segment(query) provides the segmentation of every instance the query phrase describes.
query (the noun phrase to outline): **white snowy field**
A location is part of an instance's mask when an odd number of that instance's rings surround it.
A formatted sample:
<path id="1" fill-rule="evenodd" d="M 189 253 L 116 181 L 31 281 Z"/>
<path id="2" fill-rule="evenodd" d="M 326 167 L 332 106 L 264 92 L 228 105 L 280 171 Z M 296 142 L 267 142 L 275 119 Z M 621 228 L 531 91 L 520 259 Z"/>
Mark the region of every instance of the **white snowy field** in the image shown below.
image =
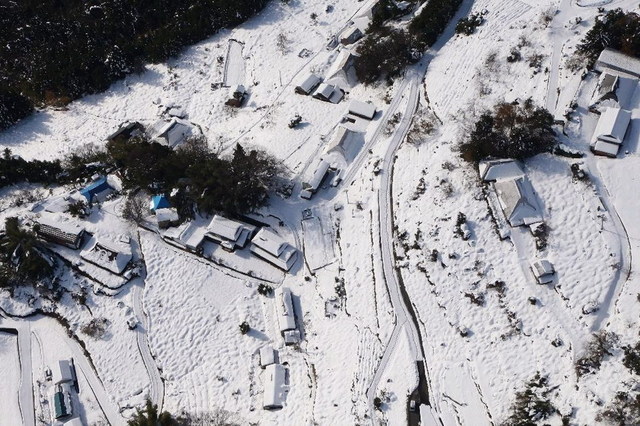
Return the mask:
<path id="1" fill-rule="evenodd" d="M 540 201 L 549 231 L 548 248 L 538 251 L 528 230 L 512 230 L 512 239 L 500 240 L 475 169 L 460 159 L 456 148 L 480 112 L 498 102 L 531 99 L 559 116 L 577 98 L 581 109 L 596 81 L 590 76 L 583 80 L 566 66 L 574 47 L 593 22 L 598 6 L 638 9 L 635 1 L 476 0 L 464 2 L 474 13 L 486 9 L 485 22 L 472 36 L 453 36 L 432 58 L 422 85 L 416 127 L 425 119 L 436 128 L 429 136 L 416 133 L 398 151 L 393 170 L 377 170 L 393 138 L 394 126 L 372 138 L 387 110 L 406 111 L 410 101 L 406 84 L 355 86 L 338 106 L 292 93 L 297 79 L 312 71 L 323 75 L 340 52 L 326 48 L 328 40 L 368 6 L 365 2 L 339 2 L 329 13 L 323 0 L 299 0 L 287 5 L 273 0 L 262 13 L 237 28 L 223 32 L 188 49 L 165 65 L 149 65 L 146 71 L 113 84 L 108 91 L 72 102 L 67 111 L 43 110 L 0 135 L 0 148 L 8 147 L 25 158 L 57 159 L 89 142 L 98 144 L 122 122 L 133 119 L 149 125 L 159 117 L 161 105 L 179 105 L 202 129 L 213 148 L 230 149 L 235 142 L 262 147 L 284 161 L 294 177 L 307 174 L 327 146 L 351 99 L 373 102 L 380 112 L 370 124 L 358 123 L 366 133 L 361 155 L 351 162 L 352 179 L 335 188 L 324 185 L 311 201 L 276 196 L 257 214 L 302 253 L 287 275 L 244 251 L 229 254 L 212 243 L 207 249 L 219 265 L 170 245 L 155 233 L 137 229 L 120 219 L 120 198 L 103 204 L 82 225 L 109 240 L 126 233 L 134 239 L 134 257 L 144 260 L 147 276 L 122 285 L 122 279 L 84 265 L 59 277 L 67 292 L 58 300 L 32 301 L 30 291 L 13 300 L 4 292 L 0 307 L 24 316 L 38 307 L 61 315 L 91 356 L 52 319 L 38 317 L 30 323 L 34 333 L 33 377 L 39 384 L 36 400 L 48 398 L 44 368 L 66 357 L 81 360 L 80 415 L 85 422 L 123 424 L 147 396 L 172 413 L 226 410 L 237 414 L 238 422 L 268 424 L 363 424 L 378 420 L 391 425 L 407 423 L 407 398 L 419 381 L 407 331 L 403 329 L 373 394 L 384 397 L 383 409 L 371 419 L 367 395 L 397 321 L 382 263 L 380 211 L 393 207 L 397 264 L 420 327 L 431 403 L 445 425 L 498 424 L 508 416 L 514 395 L 538 372 L 549 377 L 552 402 L 560 413 L 547 421 L 561 425 L 560 416 L 571 416 L 571 424 L 594 424 L 595 416 L 632 377 L 620 362 L 620 347 L 595 374 L 577 379 L 574 362 L 582 355 L 593 330 L 615 331 L 624 345 L 637 342 L 637 278 L 625 276 L 626 234 L 632 251 L 630 269 L 640 267 L 640 228 L 635 183 L 640 162 L 635 148 L 618 160 L 583 158 L 596 178 L 590 184 L 572 180 L 569 159 L 545 154 L 527 161 L 524 167 Z M 285 408 L 273 411 L 262 410 L 264 382 L 258 351 L 267 343 L 277 349 L 288 376 Z M 292 291 L 303 339 L 298 346 L 285 346 L 279 331 L 274 297 L 257 294 L 262 277 L 273 287 L 288 286 Z M 214 88 L 223 81 L 224 66 L 216 60 L 226 53 L 231 38 L 242 43 L 243 65 L 234 49 L 235 74 L 242 68 L 250 98 L 241 109 L 226 108 L 227 88 Z M 563 142 L 586 152 L 595 117 L 585 114 L 567 124 Z M 554 285 L 540 286 L 534 281 L 528 266 L 534 258 L 550 258 L 558 272 Z M 0 220 L 13 215 L 36 215 L 14 202 L 20 189 L 1 191 Z M 393 206 L 379 205 L 382 176 L 393 173 Z M 472 238 L 467 242 L 453 235 L 458 212 L 466 215 Z M 104 333 L 93 337 L 83 331 L 92 320 L 106 320 Z M 0 368 L 16 361 L 0 340 Z M 296 113 L 304 118 L 299 129 L 286 126 Z M 45 199 L 48 189 L 23 187 Z M 516 48 L 523 59 L 510 63 L 506 59 Z M 48 416 L 47 405 L 36 403 L 36 413 Z M 79 253 L 58 247 L 73 262 Z M 238 328 L 244 320 L 252 329 L 244 336 Z M 302 221 L 302 210 L 311 209 L 314 218 Z M 602 206 L 607 194 L 616 211 Z M 549 24 L 542 19 L 550 10 L 555 19 Z M 619 233 L 614 213 L 626 230 Z M 601 308 L 586 314 L 585 307 Z M 639 133 L 636 118 L 632 134 Z"/>
<path id="2" fill-rule="evenodd" d="M 20 421 L 21 417 L 19 401 L 20 373 L 20 364 L 18 351 L 17 336 L 6 332 L 0 332 L 0 375 L 3 379 L 3 385 L 0 391 L 0 401 L 3 419 L 0 423 L 4 426 L 20 425 Z"/>

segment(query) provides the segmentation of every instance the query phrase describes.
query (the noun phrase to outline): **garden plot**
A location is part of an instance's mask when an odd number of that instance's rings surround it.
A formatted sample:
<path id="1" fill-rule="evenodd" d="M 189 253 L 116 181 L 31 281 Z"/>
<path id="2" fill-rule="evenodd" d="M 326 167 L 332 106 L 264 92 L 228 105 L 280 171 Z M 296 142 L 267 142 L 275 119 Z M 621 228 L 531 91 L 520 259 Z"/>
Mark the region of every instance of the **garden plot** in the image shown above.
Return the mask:
<path id="1" fill-rule="evenodd" d="M 20 362 L 18 352 L 18 338 L 16 334 L 0 331 L 0 374 L 3 378 L 3 385 L 0 389 L 0 408 L 2 411 L 3 424 L 10 426 L 17 426 L 21 424 L 21 416 L 19 400 L 20 376 Z"/>
<path id="2" fill-rule="evenodd" d="M 302 221 L 302 227 L 304 235 L 304 249 L 306 262 L 311 270 L 316 270 L 325 266 L 335 261 L 335 256 L 333 244 L 334 237 L 330 223 L 323 223 L 319 217 L 313 217 Z"/>
<path id="3" fill-rule="evenodd" d="M 240 42 L 234 39 L 230 39 L 228 43 L 228 48 L 225 62 L 224 75 L 224 81 L 223 85 L 226 87 L 230 87 L 238 85 L 245 85 L 245 61 L 243 57 L 243 43 Z"/>

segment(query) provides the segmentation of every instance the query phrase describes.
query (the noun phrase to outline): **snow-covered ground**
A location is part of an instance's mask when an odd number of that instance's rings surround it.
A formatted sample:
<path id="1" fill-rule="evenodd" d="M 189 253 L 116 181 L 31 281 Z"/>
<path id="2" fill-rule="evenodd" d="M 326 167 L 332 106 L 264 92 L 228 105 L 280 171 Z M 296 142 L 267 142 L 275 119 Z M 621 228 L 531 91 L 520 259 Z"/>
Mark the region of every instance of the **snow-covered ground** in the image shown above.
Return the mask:
<path id="1" fill-rule="evenodd" d="M 0 391 L 0 400 L 2 405 L 1 409 L 7 425 L 19 425 L 21 417 L 19 401 L 20 375 L 20 365 L 18 349 L 18 339 L 17 335 L 4 332 L 0 332 L 0 373 L 3 378 L 4 385 Z"/>
<path id="2" fill-rule="evenodd" d="M 82 224 L 88 231 L 114 241 L 124 234 L 131 236 L 133 258 L 145 263 L 143 276 L 128 280 L 80 260 L 78 250 L 51 247 L 74 266 L 59 275 L 66 292 L 57 300 L 30 301 L 28 292 L 15 300 L 3 293 L 0 308 L 24 316 L 39 308 L 59 315 L 67 326 L 40 315 L 18 323 L 30 325 L 36 416 L 48 419 L 46 366 L 73 356 L 80 370 L 79 414 L 84 421 L 123 424 L 147 396 L 171 413 L 227 410 L 237 414 L 243 423 L 278 424 L 362 424 L 383 420 L 392 425 L 406 423 L 408 398 L 420 381 L 415 361 L 424 355 L 430 402 L 444 425 L 501 423 L 507 417 L 515 393 L 538 372 L 549 376 L 552 403 L 575 424 L 593 424 L 599 401 L 608 402 L 631 374 L 620 364 L 620 350 L 597 373 L 578 380 L 574 363 L 582 354 L 592 332 L 603 329 L 618 332 L 624 345 L 637 340 L 637 279 L 631 271 L 640 266 L 640 228 L 635 182 L 639 164 L 636 144 L 618 159 L 572 159 L 544 154 L 527 161 L 524 168 L 539 198 L 549 230 L 548 247 L 539 251 L 529 230 L 512 229 L 508 240 L 499 237 L 475 169 L 461 160 L 455 148 L 480 112 L 498 102 L 530 98 L 560 117 L 575 99 L 579 110 L 565 126 L 564 144 L 586 152 L 596 117 L 585 110 L 596 82 L 592 76 L 583 80 L 566 66 L 571 53 L 597 14 L 597 6 L 638 8 L 634 1 L 475 0 L 463 2 L 462 11 L 486 11 L 485 22 L 472 36 L 452 36 L 451 26 L 439 46 L 392 85 L 354 86 L 339 105 L 295 94 L 294 84 L 308 72 L 326 73 L 342 48 L 327 48 L 328 40 L 370 5 L 364 2 L 339 2 L 328 12 L 324 0 L 299 0 L 286 5 L 276 0 L 250 21 L 195 45 L 165 65 L 149 65 L 146 71 L 113 84 L 108 91 L 72 102 L 67 111 L 43 110 L 0 135 L 0 145 L 27 159 L 59 158 L 87 143 L 100 144 L 123 121 L 156 122 L 163 104 L 179 106 L 202 128 L 212 147 L 228 152 L 235 142 L 262 147 L 284 161 L 297 185 L 291 198 L 273 197 L 269 206 L 254 214 L 301 252 L 290 273 L 284 273 L 243 250 L 231 254 L 208 242 L 206 259 L 168 243 L 158 233 L 136 228 L 120 219 L 121 197 L 101 204 Z M 300 176 L 309 176 L 328 145 L 351 99 L 373 102 L 379 111 L 374 120 L 357 122 L 362 144 L 346 164 L 345 181 L 336 188 L 325 185 L 309 201 L 298 198 Z M 259 365 L 259 349 L 268 344 L 276 348 L 287 372 L 285 408 L 269 412 L 261 409 L 265 376 Z M 261 296 L 256 289 L 260 283 L 291 288 L 303 340 L 299 345 L 285 346 L 279 330 L 274 296 Z M 25 185 L 0 191 L 0 217 L 37 217 L 42 206 L 16 202 L 28 192 L 42 199 L 65 192 Z M 225 108 L 224 63 L 231 42 L 233 84 L 243 82 L 250 94 L 242 109 Z M 535 258 L 549 258 L 558 272 L 553 285 L 537 285 L 528 266 Z M 10 370 L 2 406 L 15 419 L 16 385 Z M 467 242 L 453 233 L 458 212 L 465 213 L 472 236 Z M 584 161 L 593 177 L 590 182 L 573 181 L 570 164 Z M 10 338 L 0 341 L 0 365 L 17 363 Z M 401 310 L 400 285 L 404 286 L 418 326 L 416 331 L 409 310 Z M 104 324 L 104 332 L 91 336 L 85 332 L 93 319 Z M 291 130 L 287 125 L 296 114 L 303 116 L 303 125 Z M 382 411 L 374 411 L 369 396 L 382 398 Z M 640 94 L 629 98 L 629 108 L 640 108 Z M 394 151 L 411 122 L 410 139 Z M 520 52 L 522 61 L 506 61 L 514 49 Z M 635 119 L 629 137 L 637 139 L 640 129 Z M 246 320 L 252 329 L 244 336 L 238 326 Z M 399 279 L 389 276 L 396 265 Z M 206 227 L 206 217 L 193 224 Z M 560 415 L 548 420 L 560 425 Z M 397 113 L 399 122 L 386 122 Z"/>

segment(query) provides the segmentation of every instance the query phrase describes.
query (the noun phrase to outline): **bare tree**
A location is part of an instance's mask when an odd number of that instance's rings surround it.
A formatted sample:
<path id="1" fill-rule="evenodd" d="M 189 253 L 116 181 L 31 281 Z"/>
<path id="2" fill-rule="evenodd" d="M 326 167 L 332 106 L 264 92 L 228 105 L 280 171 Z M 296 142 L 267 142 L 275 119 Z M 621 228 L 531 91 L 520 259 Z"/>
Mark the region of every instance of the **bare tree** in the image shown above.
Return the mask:
<path id="1" fill-rule="evenodd" d="M 142 223 L 144 219 L 147 215 L 148 209 L 148 202 L 147 198 L 141 193 L 136 193 L 138 194 L 128 196 L 124 204 L 122 211 L 122 217 L 126 220 L 138 224 Z"/>

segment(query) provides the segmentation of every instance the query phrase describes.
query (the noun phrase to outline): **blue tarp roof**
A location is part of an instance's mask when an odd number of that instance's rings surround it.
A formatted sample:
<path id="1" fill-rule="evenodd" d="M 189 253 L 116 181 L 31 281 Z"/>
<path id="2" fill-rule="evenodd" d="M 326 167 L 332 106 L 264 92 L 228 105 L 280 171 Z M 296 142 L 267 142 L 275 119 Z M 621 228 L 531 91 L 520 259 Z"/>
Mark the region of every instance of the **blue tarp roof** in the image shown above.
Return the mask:
<path id="1" fill-rule="evenodd" d="M 91 202 L 94 195 L 106 190 L 111 189 L 107 181 L 106 177 L 102 177 L 95 182 L 80 191 L 81 194 L 90 202 Z"/>
<path id="2" fill-rule="evenodd" d="M 166 208 L 170 208 L 172 206 L 171 205 L 167 198 L 163 195 L 157 195 L 152 197 L 152 210 L 154 210 Z"/>

